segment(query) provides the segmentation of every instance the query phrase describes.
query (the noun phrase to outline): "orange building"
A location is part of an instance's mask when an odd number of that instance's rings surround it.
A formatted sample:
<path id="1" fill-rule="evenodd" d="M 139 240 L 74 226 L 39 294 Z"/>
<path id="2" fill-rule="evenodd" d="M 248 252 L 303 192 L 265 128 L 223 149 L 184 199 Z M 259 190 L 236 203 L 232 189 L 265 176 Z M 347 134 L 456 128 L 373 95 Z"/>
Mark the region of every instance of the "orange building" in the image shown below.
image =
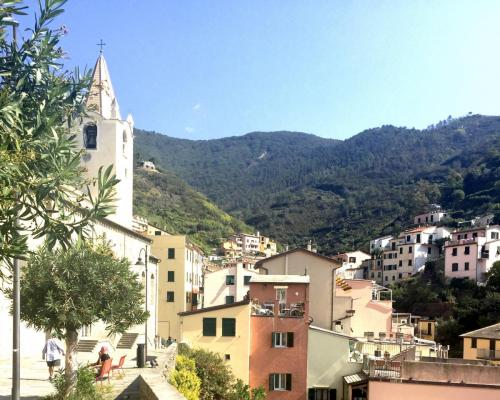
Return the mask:
<path id="1" fill-rule="evenodd" d="M 250 359 L 250 384 L 252 388 L 263 386 L 266 390 L 268 400 L 282 399 L 291 400 L 307 400 L 307 356 L 309 317 L 309 276 L 285 275 L 258 275 L 252 277 L 250 281 L 250 298 L 253 305 L 250 323 L 251 330 Z"/>

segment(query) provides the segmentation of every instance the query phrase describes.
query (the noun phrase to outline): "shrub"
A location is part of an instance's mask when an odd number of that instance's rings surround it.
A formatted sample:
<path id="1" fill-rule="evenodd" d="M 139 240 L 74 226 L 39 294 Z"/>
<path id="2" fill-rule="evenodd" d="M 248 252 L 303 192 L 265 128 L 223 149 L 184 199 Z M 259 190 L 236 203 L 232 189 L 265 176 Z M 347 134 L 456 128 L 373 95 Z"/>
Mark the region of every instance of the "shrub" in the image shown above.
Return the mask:
<path id="1" fill-rule="evenodd" d="M 185 396 L 187 400 L 199 400 L 201 383 L 200 379 L 197 375 L 194 360 L 182 355 L 178 355 L 176 359 L 176 365 L 175 370 L 169 375 L 169 381 L 179 392 Z"/>

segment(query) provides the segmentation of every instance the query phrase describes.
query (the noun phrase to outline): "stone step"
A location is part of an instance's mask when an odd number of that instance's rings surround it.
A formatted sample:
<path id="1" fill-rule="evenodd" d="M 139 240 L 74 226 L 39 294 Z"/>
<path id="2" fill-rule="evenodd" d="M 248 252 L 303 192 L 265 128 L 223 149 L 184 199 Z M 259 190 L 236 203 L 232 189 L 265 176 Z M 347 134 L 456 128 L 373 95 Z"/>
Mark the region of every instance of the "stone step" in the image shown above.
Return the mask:
<path id="1" fill-rule="evenodd" d="M 97 340 L 81 339 L 83 340 L 79 340 L 76 348 L 76 352 L 93 352 L 98 342 Z"/>
<path id="2" fill-rule="evenodd" d="M 131 349 L 133 346 L 136 340 L 139 335 L 138 333 L 128 333 L 128 332 L 123 334 L 119 341 L 117 345 L 117 349 Z"/>

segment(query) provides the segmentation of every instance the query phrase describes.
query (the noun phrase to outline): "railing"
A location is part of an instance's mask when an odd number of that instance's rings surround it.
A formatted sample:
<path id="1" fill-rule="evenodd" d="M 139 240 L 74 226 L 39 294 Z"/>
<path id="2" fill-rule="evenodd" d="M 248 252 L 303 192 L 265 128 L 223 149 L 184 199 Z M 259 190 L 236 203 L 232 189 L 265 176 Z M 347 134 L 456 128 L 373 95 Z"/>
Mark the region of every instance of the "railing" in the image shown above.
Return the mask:
<path id="1" fill-rule="evenodd" d="M 269 302 L 261 304 L 253 303 L 252 310 L 251 314 L 255 316 L 277 316 L 281 318 L 302 318 L 305 313 L 305 308 L 304 303 L 294 303 L 290 304 L 284 303 L 276 303 L 276 307 L 274 302 Z"/>
<path id="2" fill-rule="evenodd" d="M 401 368 L 402 364 L 400 361 L 380 360 L 370 360 L 369 365 L 368 376 L 377 378 L 394 379 L 400 379 L 401 375 Z"/>
<path id="3" fill-rule="evenodd" d="M 495 360 L 500 360 L 500 350 L 494 350 L 484 349 L 478 348 L 477 351 L 477 355 L 476 355 L 478 359 Z"/>
<path id="4" fill-rule="evenodd" d="M 477 238 L 467 238 L 469 239 L 451 240 L 445 242 L 445 246 L 457 245 L 470 244 L 475 243 L 477 240 Z"/>

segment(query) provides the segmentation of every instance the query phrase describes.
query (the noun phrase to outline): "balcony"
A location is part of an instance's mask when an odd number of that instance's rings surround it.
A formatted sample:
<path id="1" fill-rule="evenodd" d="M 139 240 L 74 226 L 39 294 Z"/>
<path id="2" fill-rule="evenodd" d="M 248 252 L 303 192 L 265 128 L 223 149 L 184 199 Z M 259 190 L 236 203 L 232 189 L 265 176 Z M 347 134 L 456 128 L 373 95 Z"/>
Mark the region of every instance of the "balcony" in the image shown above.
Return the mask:
<path id="1" fill-rule="evenodd" d="M 472 244 L 477 242 L 477 238 L 471 238 L 467 239 L 454 240 L 446 241 L 445 243 L 445 247 L 448 246 L 463 245 Z"/>
<path id="2" fill-rule="evenodd" d="M 490 258 L 489 257 L 489 250 L 482 250 L 481 253 L 481 258 L 486 259 Z"/>
<path id="3" fill-rule="evenodd" d="M 476 356 L 478 359 L 489 360 L 500 360 L 500 350 L 494 350 L 484 349 L 479 348 L 478 347 Z"/>
<path id="4" fill-rule="evenodd" d="M 291 303 L 289 304 L 270 301 L 261 304 L 254 302 L 252 304 L 252 308 L 251 315 L 254 316 L 272 317 L 276 316 L 282 318 L 300 318 L 304 317 L 305 311 L 305 307 L 304 303 Z"/>

